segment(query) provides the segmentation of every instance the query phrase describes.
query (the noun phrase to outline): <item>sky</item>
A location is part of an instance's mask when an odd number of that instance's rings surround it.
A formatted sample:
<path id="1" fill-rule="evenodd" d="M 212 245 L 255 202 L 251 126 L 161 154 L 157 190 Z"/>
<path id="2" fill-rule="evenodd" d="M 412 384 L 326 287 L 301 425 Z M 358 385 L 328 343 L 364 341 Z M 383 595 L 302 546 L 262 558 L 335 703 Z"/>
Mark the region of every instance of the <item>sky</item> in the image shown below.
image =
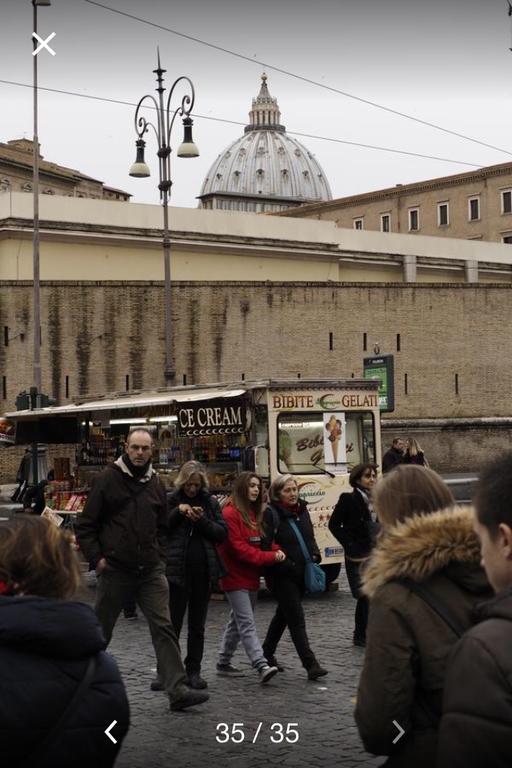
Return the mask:
<path id="1" fill-rule="evenodd" d="M 145 93 L 154 93 L 157 45 L 169 87 L 181 74 L 189 77 L 195 86 L 194 139 L 200 150 L 199 159 L 172 159 L 172 205 L 195 207 L 202 183 L 216 157 L 243 133 L 252 99 L 259 91 L 261 72 L 267 72 L 270 95 L 277 97 L 286 130 L 309 135 L 296 137 L 315 155 L 327 175 L 334 198 L 512 161 L 512 51 L 512 21 L 506 0 L 233 0 L 78 0 L 52 0 L 51 6 L 38 8 L 38 32 L 43 39 L 56 32 L 50 44 L 56 56 L 43 49 L 38 56 L 39 84 L 39 136 L 43 158 L 71 168 L 132 193 L 134 202 L 159 203 L 155 137 L 148 134 L 147 160 L 153 173 L 150 179 L 133 179 L 127 174 L 135 155 L 134 107 Z M 30 0 L 1 0 L 0 9 L 0 141 L 32 136 L 32 42 L 32 6 Z M 385 111 L 357 99 L 367 100 L 496 147 L 490 148 Z M 371 145 L 441 158 L 450 162 L 355 146 L 340 141 Z M 181 128 L 175 124 L 171 144 L 176 149 L 181 141 Z M 71 91 L 82 96 L 51 93 L 43 88 Z M 127 102 L 120 104 L 85 97 Z"/>

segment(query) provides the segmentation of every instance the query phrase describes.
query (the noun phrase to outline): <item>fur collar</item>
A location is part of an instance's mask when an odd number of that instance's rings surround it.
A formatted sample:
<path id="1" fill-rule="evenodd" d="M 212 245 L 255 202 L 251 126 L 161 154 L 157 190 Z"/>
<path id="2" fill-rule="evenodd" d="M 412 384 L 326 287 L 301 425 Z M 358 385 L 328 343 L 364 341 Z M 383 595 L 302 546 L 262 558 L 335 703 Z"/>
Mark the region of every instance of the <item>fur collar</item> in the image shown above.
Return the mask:
<path id="1" fill-rule="evenodd" d="M 481 558 L 480 543 L 473 529 L 473 511 L 467 508 L 453 507 L 435 513 L 418 515 L 394 526 L 380 536 L 377 544 L 369 558 L 363 572 L 363 592 L 371 598 L 380 586 L 396 578 L 408 577 L 420 582 L 451 563 L 479 564 Z"/>

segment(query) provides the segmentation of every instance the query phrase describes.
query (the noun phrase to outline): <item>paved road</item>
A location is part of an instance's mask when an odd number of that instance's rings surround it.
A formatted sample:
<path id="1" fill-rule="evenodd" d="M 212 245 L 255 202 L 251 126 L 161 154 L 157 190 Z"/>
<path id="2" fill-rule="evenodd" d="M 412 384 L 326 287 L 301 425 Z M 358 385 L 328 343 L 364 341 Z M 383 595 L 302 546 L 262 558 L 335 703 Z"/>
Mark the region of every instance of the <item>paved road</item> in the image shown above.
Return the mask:
<path id="1" fill-rule="evenodd" d="M 245 677 L 229 680 L 215 675 L 216 652 L 228 612 L 226 602 L 211 601 L 207 627 L 207 639 L 203 674 L 208 681 L 211 698 L 206 704 L 182 713 L 170 713 L 165 694 L 150 692 L 149 687 L 155 664 L 146 623 L 141 617 L 136 623 L 120 618 L 110 648 L 118 661 L 129 695 L 132 724 L 115 768 L 194 768 L 208 765 L 212 768 L 260 768 L 267 765 L 300 768 L 332 765 L 344 768 L 381 766 L 383 760 L 370 757 L 362 750 L 352 716 L 358 677 L 364 651 L 351 645 L 352 623 L 354 601 L 343 586 L 342 590 L 306 600 L 306 609 L 311 641 L 320 661 L 329 669 L 329 675 L 317 682 L 308 682 L 288 638 L 284 638 L 277 657 L 287 669 L 264 686 L 260 685 L 241 651 L 237 654 L 236 663 L 245 669 Z M 244 742 L 219 744 L 215 737 L 224 738 L 218 723 L 243 723 Z M 257 606 L 257 623 L 262 635 L 276 606 L 272 599 L 263 597 Z M 298 743 L 271 743 L 279 740 L 279 726 L 271 726 L 276 723 L 289 728 L 289 739 L 294 740 L 293 728 L 298 731 Z M 91 589 L 82 591 L 82 599 L 92 600 L 95 593 Z M 262 726 L 256 740 L 252 743 L 260 722 Z"/>

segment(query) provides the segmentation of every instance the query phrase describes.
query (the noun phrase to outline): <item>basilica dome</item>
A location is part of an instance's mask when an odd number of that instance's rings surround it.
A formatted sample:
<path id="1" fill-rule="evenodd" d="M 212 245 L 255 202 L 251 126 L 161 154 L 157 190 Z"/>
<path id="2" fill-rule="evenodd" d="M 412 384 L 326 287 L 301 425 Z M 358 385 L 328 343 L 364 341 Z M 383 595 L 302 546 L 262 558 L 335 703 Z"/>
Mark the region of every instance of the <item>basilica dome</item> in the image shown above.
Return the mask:
<path id="1" fill-rule="evenodd" d="M 280 124 L 280 111 L 276 99 L 270 96 L 267 85 L 267 76 L 263 74 L 259 95 L 252 100 L 252 108 L 249 114 L 250 122 L 245 129 L 244 135 L 235 141 L 220 154 L 211 167 L 203 183 L 199 197 L 201 208 L 247 211 L 275 211 L 307 203 L 319 202 L 332 199 L 329 184 L 321 167 L 312 154 L 298 141 L 287 134 L 284 126 Z"/>

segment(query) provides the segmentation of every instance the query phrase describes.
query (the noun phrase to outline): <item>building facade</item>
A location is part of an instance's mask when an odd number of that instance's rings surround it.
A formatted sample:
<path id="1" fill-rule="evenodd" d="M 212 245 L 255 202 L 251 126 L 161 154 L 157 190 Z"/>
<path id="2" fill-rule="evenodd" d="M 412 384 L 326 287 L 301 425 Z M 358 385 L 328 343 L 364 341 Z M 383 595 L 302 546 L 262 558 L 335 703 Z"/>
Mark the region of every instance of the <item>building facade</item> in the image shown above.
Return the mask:
<path id="1" fill-rule="evenodd" d="M 286 211 L 283 215 L 334 221 L 338 227 L 373 231 L 500 242 L 512 244 L 512 163 L 504 163 L 460 174 L 418 182 L 333 200 Z"/>
<path id="2" fill-rule="evenodd" d="M 171 209 L 172 228 L 173 326 L 176 384 L 263 378 L 341 378 L 362 375 L 363 358 L 375 350 L 395 355 L 396 412 L 385 416 L 386 433 L 414 431 L 436 468 L 476 470 L 478 462 L 510 441 L 511 420 L 512 352 L 509 330 L 512 308 L 512 250 L 501 244 L 339 229 L 334 222 L 193 209 Z M 159 206 L 43 195 L 40 208 L 41 254 L 41 318 L 43 391 L 63 403 L 83 395 L 164 386 L 164 304 L 161 211 Z M 19 193 L 0 193 L 0 412 L 14 411 L 16 394 L 32 384 L 32 196 Z"/>
<path id="3" fill-rule="evenodd" d="M 109 200 L 128 201 L 132 195 L 122 190 L 107 186 L 102 182 L 87 176 L 75 170 L 51 162 L 45 161 L 39 150 L 39 175 L 40 195 L 54 195 Z M 33 187 L 33 179 L 34 145 L 33 141 L 23 138 L 0 143 L 0 192 L 19 192 L 32 193 Z"/>

